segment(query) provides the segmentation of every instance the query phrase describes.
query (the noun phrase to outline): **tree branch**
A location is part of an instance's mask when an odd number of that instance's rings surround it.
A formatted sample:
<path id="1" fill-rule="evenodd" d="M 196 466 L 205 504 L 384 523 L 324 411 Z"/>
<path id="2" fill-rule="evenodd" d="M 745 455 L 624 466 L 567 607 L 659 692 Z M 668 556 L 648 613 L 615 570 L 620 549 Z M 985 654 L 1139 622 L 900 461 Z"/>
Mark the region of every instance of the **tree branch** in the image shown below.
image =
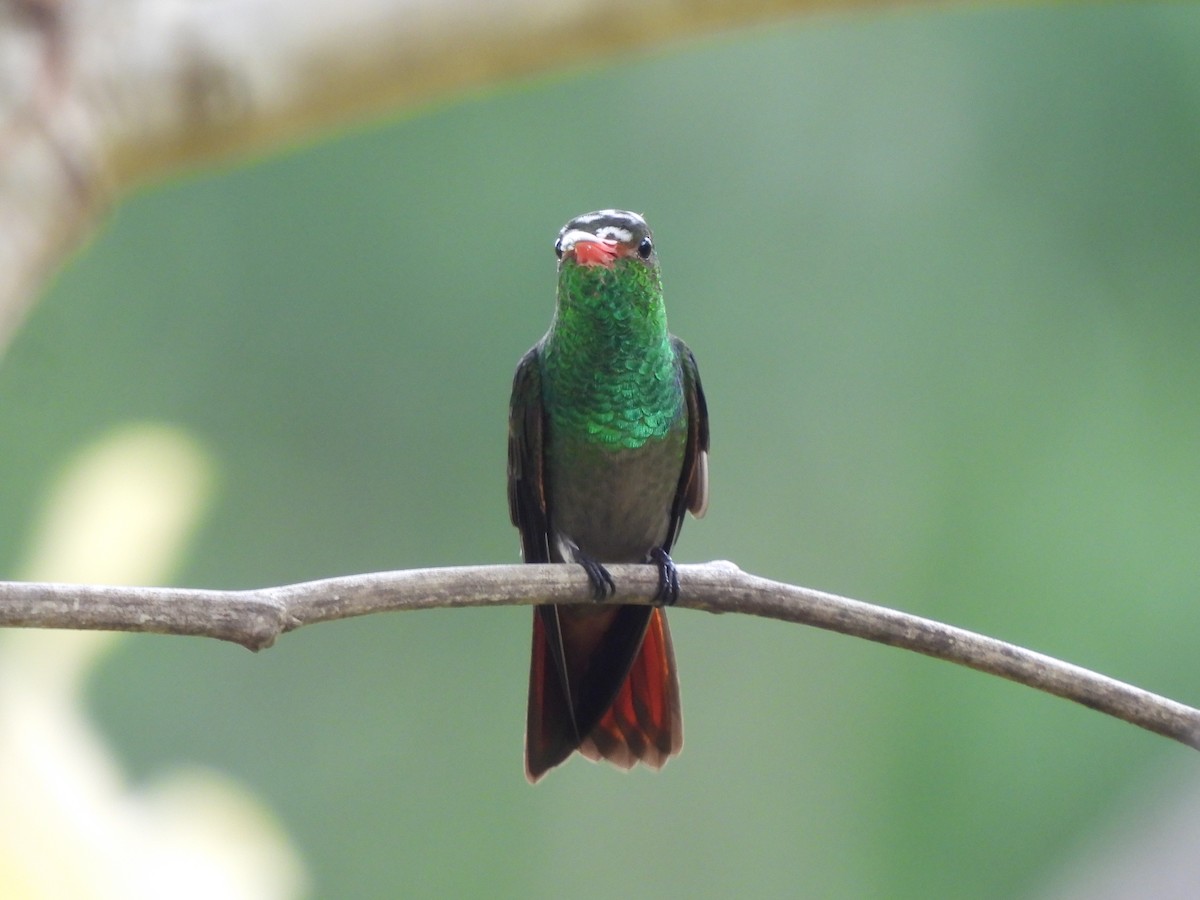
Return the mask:
<path id="1" fill-rule="evenodd" d="M 13 0 L 0 4 L 0 313 L 0 355 L 48 274 L 86 237 L 98 217 L 132 186 L 205 162 L 265 152 L 344 126 L 520 76 L 588 63 L 682 38 L 816 9 L 912 5 L 910 0 L 545 0 L 185 0 Z"/>
<path id="2" fill-rule="evenodd" d="M 568 565 L 513 565 L 422 569 L 348 576 L 279 587 L 233 591 L 0 582 L 0 626 L 130 631 L 214 637 L 256 650 L 269 647 L 279 635 L 309 624 L 386 611 L 458 607 L 593 603 L 591 587 L 581 567 Z M 988 673 L 1073 701 L 1200 750 L 1200 710 L 1039 653 L 952 626 L 878 606 L 750 575 L 728 562 L 679 566 L 682 589 L 678 606 L 716 613 L 736 612 L 804 624 L 913 651 Z M 651 566 L 609 565 L 619 589 L 614 602 L 648 604 L 657 589 L 657 571 Z"/>

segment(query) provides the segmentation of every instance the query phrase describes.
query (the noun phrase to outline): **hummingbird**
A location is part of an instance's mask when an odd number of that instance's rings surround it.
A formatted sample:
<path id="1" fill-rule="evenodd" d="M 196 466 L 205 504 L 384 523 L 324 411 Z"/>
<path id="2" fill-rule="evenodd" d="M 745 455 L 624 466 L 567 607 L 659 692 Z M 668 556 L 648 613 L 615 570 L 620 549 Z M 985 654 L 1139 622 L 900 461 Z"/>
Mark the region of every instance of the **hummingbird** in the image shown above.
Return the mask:
<path id="1" fill-rule="evenodd" d="M 558 261 L 556 306 L 548 332 L 520 360 L 513 381 L 508 436 L 508 495 L 511 519 L 519 531 L 524 563 L 570 562 L 583 566 L 598 602 L 616 591 L 605 563 L 655 564 L 659 581 L 654 605 L 535 606 L 534 613 L 526 739 L 526 775 L 531 784 L 576 752 L 627 769 L 640 762 L 658 770 L 682 748 L 682 718 L 673 648 L 663 608 L 677 600 L 680 580 L 670 554 L 686 512 L 703 517 L 708 503 L 709 418 L 695 359 L 685 343 L 668 332 L 659 263 L 651 231 L 641 215 L 609 208 L 572 218 L 560 231 L 554 246 Z"/>

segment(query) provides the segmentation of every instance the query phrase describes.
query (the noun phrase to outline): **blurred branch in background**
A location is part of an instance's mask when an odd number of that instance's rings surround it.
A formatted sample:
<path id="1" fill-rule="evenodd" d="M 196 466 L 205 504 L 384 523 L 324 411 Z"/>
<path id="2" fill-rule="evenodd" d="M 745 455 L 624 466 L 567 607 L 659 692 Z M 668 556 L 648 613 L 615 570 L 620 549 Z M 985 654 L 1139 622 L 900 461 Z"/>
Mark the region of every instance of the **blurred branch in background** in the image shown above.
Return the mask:
<path id="1" fill-rule="evenodd" d="M 48 276 L 85 238 L 100 216 L 131 186 L 201 163 L 267 151 L 339 127 L 522 75 L 586 63 L 688 35 L 753 23 L 806 9 L 867 6 L 862 0 L 616 0 L 602 3 L 555 0 L 344 0 L 333 5 L 317 0 L 219 0 L 166 3 L 156 0 L 15 0 L 0 7 L 0 345 L 1 353 Z"/>
<path id="2" fill-rule="evenodd" d="M 305 625 L 385 611 L 480 606 L 595 603 L 582 567 L 566 565 L 512 565 L 421 569 L 349 576 L 271 588 L 235 591 L 0 582 L 0 626 L 94 629 L 215 637 L 258 649 L 270 646 L 279 635 Z M 1063 697 L 1200 750 L 1200 711 L 1051 657 L 949 625 L 851 599 L 756 577 L 725 561 L 679 567 L 683 589 L 678 606 L 719 613 L 737 612 L 809 625 L 910 650 L 995 675 Z M 649 603 L 657 589 L 657 570 L 652 566 L 610 565 L 622 603 Z"/>

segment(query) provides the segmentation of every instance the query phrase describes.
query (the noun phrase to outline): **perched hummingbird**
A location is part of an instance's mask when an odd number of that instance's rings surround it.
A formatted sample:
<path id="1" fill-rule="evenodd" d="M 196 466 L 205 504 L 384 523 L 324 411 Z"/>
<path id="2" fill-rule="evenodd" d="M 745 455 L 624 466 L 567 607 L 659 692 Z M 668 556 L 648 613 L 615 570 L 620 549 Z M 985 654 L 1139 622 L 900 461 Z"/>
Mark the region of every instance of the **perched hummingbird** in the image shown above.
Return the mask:
<path id="1" fill-rule="evenodd" d="M 577 750 L 592 760 L 606 759 L 627 770 L 639 761 L 658 769 L 682 747 L 682 722 L 673 648 L 662 606 L 678 599 L 678 577 L 669 553 L 688 509 L 699 518 L 707 510 L 709 433 L 706 405 L 694 357 L 686 345 L 668 332 L 658 260 L 650 230 L 641 215 L 621 210 L 600 210 L 571 219 L 560 231 L 554 248 L 559 259 L 556 309 L 548 332 L 520 361 L 514 379 L 509 422 L 508 489 L 511 518 L 521 537 L 525 563 L 572 562 L 583 565 L 598 601 L 616 590 L 604 563 L 654 563 L 659 571 L 658 606 L 537 606 L 534 614 L 526 746 L 526 775 L 532 783 Z"/>

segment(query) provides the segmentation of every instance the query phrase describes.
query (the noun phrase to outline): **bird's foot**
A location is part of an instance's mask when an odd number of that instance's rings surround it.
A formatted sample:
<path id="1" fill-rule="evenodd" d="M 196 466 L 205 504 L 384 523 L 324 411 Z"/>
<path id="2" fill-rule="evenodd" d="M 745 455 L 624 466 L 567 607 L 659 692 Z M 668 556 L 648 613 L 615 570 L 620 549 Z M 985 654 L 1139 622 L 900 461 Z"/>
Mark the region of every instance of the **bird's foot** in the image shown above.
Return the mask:
<path id="1" fill-rule="evenodd" d="M 577 553 L 575 561 L 583 567 L 592 586 L 594 598 L 597 602 L 604 601 L 615 592 L 615 584 L 610 574 L 602 564 L 587 556 Z"/>
<path id="2" fill-rule="evenodd" d="M 656 548 L 649 553 L 649 560 L 657 565 L 658 573 L 658 588 L 652 602 L 656 605 L 673 606 L 679 598 L 680 586 L 677 568 L 668 553 L 663 548 Z"/>

